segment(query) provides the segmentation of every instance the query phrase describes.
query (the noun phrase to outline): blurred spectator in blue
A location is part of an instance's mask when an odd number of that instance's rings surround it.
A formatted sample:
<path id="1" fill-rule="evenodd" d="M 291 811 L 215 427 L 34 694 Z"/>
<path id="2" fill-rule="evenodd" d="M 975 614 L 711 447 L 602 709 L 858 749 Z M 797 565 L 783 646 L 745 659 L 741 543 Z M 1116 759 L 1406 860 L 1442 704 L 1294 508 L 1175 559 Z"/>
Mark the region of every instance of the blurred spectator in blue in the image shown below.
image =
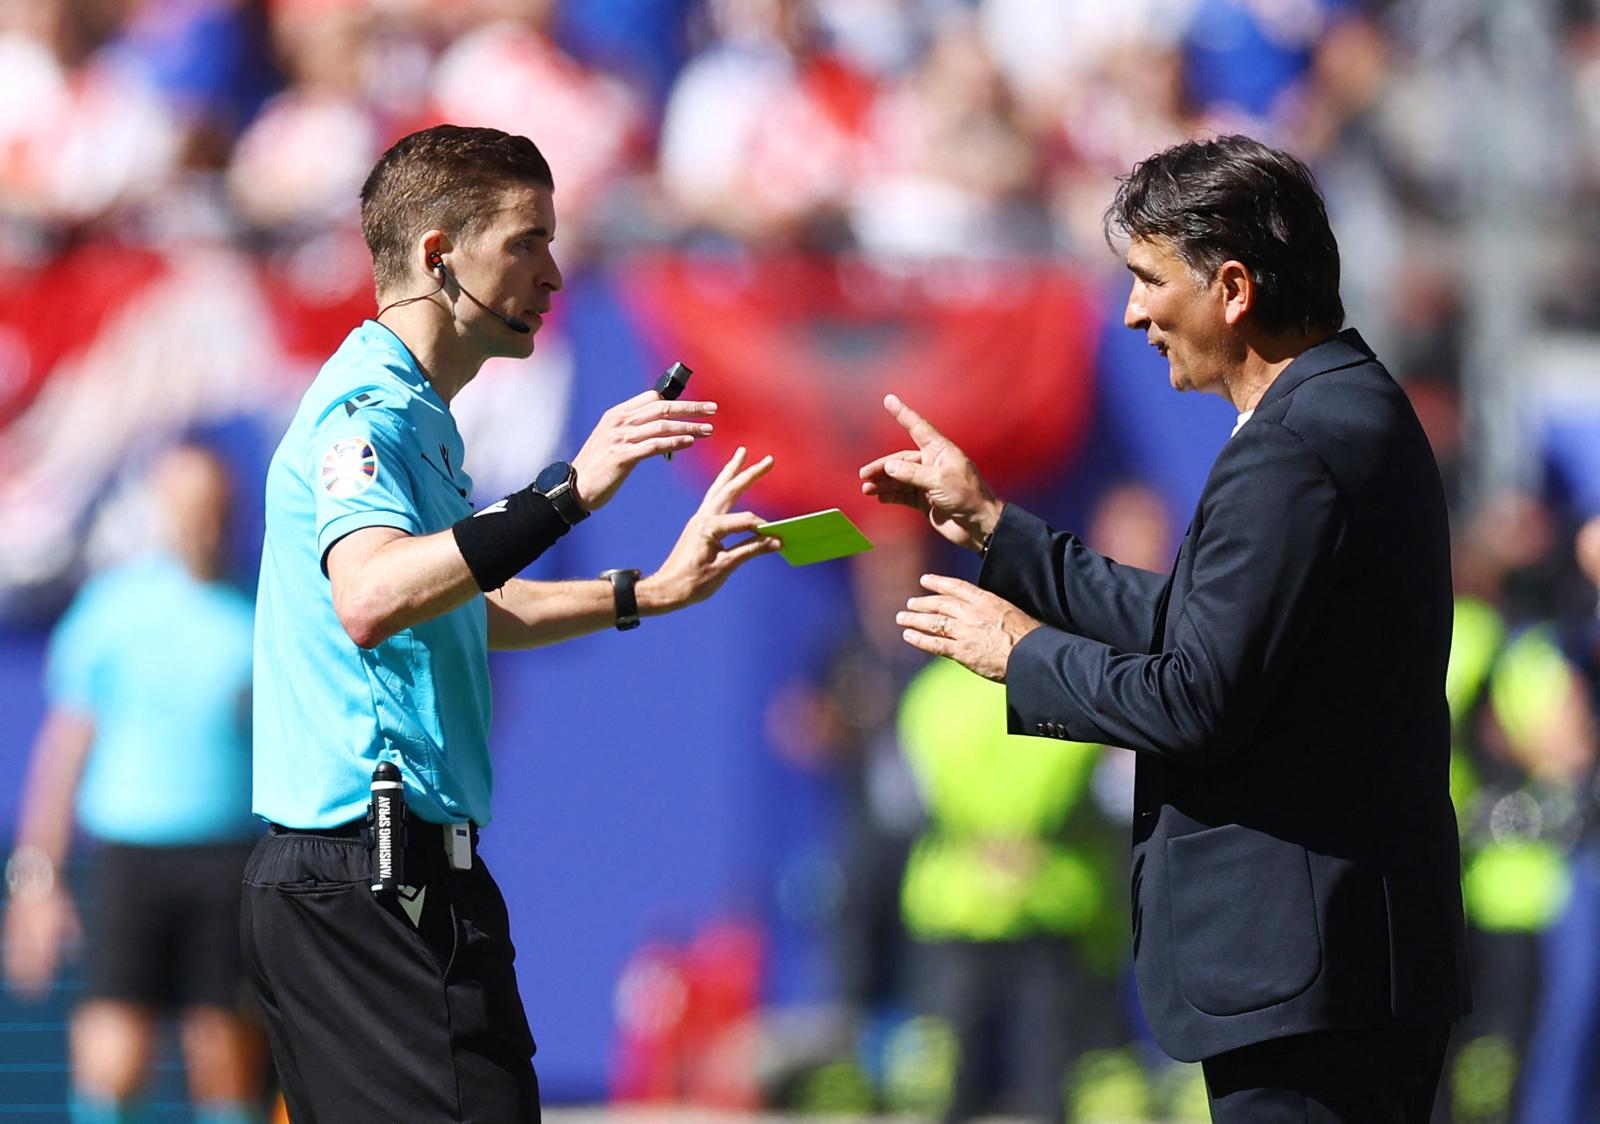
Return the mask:
<path id="1" fill-rule="evenodd" d="M 677 222 L 691 231 L 719 233 L 752 249 L 804 246 L 838 249 L 851 241 L 844 213 L 867 153 L 866 132 L 875 94 L 873 77 L 826 47 L 808 0 L 710 0 L 707 13 L 711 41 L 685 66 L 668 100 L 660 139 L 659 172 L 668 201 L 677 211 Z"/>
<path id="2" fill-rule="evenodd" d="M 850 219 L 856 240 L 864 252 L 891 257 L 932 258 L 1020 256 L 1048 249 L 1052 238 L 1041 197 L 1041 166 L 1034 138 L 1026 131 L 1006 83 L 989 56 L 971 16 L 953 11 L 938 22 L 932 43 L 917 70 L 879 95 L 869 126 L 870 158 L 851 192 Z"/>
<path id="3" fill-rule="evenodd" d="M 195 446 L 180 446 L 159 459 L 152 480 L 165 526 L 166 552 L 106 572 L 87 584 L 52 636 L 46 678 L 50 708 L 37 739 L 7 874 L 4 965 L 8 986 L 28 997 L 45 992 L 80 931 L 63 872 L 76 821 L 91 839 L 87 989 L 70 1022 L 74 1122 L 113 1124 L 133 1118 L 135 1099 L 150 1070 L 160 1015 L 178 1011 L 190 1091 L 201 1124 L 243 1124 L 258 1118 L 265 1058 L 264 1039 L 248 1009 L 238 939 L 239 885 L 244 862 L 260 824 L 250 815 L 250 710 L 252 608 L 249 599 L 220 579 L 230 482 L 220 460 Z"/>
<path id="4" fill-rule="evenodd" d="M 1201 126 L 1221 132 L 1242 131 L 1292 144 L 1308 156 L 1326 146 L 1346 116 L 1369 103 L 1383 75 L 1385 56 L 1383 36 L 1364 12 L 1361 0 L 1194 0 L 1182 43 L 1185 93 Z"/>
<path id="5" fill-rule="evenodd" d="M 208 166 L 222 166 L 234 138 L 249 123 L 281 82 L 272 61 L 263 0 L 133 0 L 125 25 L 110 49 L 142 68 L 189 134 L 190 160 Z"/>
<path id="6" fill-rule="evenodd" d="M 1567 904 L 1545 935 L 1541 1002 L 1523 1085 L 1520 1118 L 1532 1124 L 1585 1124 L 1600 1115 L 1594 1076 L 1600 1056 L 1600 774 L 1591 768 L 1578 795 L 1585 826 L 1570 860 L 1571 886 Z M 1570 636 L 1572 651 L 1585 680 L 1591 713 L 1600 712 L 1600 609 L 1594 605 L 1600 585 L 1600 517 L 1592 517 L 1578 530 L 1575 543 L 1576 560 L 1588 584 L 1589 611 L 1575 616 Z"/>

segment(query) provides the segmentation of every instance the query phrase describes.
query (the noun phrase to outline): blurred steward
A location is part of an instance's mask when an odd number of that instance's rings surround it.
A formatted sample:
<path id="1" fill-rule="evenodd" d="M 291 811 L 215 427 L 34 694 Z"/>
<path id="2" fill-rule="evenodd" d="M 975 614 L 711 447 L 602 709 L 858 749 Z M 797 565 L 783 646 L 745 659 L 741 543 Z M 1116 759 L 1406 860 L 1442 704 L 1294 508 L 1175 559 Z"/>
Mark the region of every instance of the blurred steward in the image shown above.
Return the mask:
<path id="1" fill-rule="evenodd" d="M 1600 896 L 1600 778 L 1591 759 L 1576 793 L 1582 826 L 1568 864 L 1569 888 L 1566 902 L 1543 936 L 1541 1000 L 1519 1101 L 1520 1119 L 1548 1124 L 1583 1124 L 1596 1118 L 1597 1110 L 1594 1076 L 1600 1055 Z M 1566 648 L 1582 677 L 1590 715 L 1600 709 L 1600 614 L 1595 605 L 1600 582 L 1600 515 L 1585 522 L 1576 534 L 1575 555 L 1583 580 L 1580 600 L 1567 612 Z"/>
<path id="2" fill-rule="evenodd" d="M 1565 651 L 1556 621 L 1559 545 L 1553 515 L 1533 496 L 1509 492 L 1493 497 L 1469 520 L 1456 545 L 1454 632 L 1446 687 L 1452 715 L 1452 792 L 1462 830 L 1464 892 L 1475 1006 L 1452 1047 L 1446 1070 L 1447 1104 L 1455 1120 L 1508 1118 L 1528 1060 L 1541 973 L 1540 939 L 1566 908 L 1572 884 L 1568 855 L 1582 827 L 1576 787 L 1593 765 L 1597 745 L 1593 712 L 1583 681 Z"/>

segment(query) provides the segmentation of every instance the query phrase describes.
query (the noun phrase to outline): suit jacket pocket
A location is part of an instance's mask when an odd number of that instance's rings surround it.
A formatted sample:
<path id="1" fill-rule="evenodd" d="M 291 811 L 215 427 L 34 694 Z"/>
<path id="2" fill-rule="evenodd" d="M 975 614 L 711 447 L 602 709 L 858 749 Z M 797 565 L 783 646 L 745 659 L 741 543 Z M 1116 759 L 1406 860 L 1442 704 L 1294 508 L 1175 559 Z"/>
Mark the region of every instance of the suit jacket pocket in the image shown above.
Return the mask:
<path id="1" fill-rule="evenodd" d="M 1322 958 L 1307 851 L 1302 847 L 1238 825 L 1227 825 L 1167 840 L 1168 870 L 1177 979 L 1184 998 L 1195 1008 L 1209 1015 L 1234 1015 L 1279 1004 L 1303 992 L 1317 978 Z"/>

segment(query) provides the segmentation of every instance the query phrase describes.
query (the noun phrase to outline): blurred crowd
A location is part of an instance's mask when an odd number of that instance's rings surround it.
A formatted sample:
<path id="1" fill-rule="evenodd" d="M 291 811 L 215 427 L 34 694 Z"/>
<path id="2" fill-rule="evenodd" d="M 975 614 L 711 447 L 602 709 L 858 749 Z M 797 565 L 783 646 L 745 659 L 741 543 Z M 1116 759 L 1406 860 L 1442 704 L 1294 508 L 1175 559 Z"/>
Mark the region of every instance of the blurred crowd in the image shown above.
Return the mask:
<path id="1" fill-rule="evenodd" d="M 919 271 L 984 260 L 1047 259 L 1107 280 L 1121 267 L 1100 226 L 1117 177 L 1148 152 L 1200 131 L 1250 133 L 1302 155 L 1320 176 L 1344 253 L 1346 308 L 1413 395 L 1454 500 L 1459 600 L 1450 693 L 1480 1011 L 1458 1035 L 1440 1111 L 1458 1121 L 1593 1119 L 1583 1080 L 1600 1054 L 1600 809 L 1596 796 L 1600 549 L 1593 480 L 1542 488 L 1534 455 L 1490 458 L 1518 372 L 1507 365 L 1537 332 L 1600 332 L 1600 4 L 1574 0 L 643 0 L 562 7 L 554 0 L 0 0 L 0 422 L 0 617 L 44 614 L 29 592 L 75 582 L 96 553 L 94 510 L 130 511 L 113 486 L 128 457 L 241 403 L 287 400 L 372 300 L 355 199 L 373 160 L 400 135 L 442 120 L 531 135 L 554 167 L 562 267 L 573 273 L 646 249 L 722 256 L 828 253 Z M 1057 746 L 1051 759 L 978 734 L 997 704 L 977 686 L 946 683 L 931 693 L 910 650 L 876 631 L 928 561 L 915 546 L 889 542 L 854 571 L 861 625 L 810 678 L 774 701 L 777 749 L 836 780 L 840 804 L 837 979 L 845 1025 L 762 1062 L 762 1096 L 809 1108 L 907 1108 L 961 1119 L 996 1106 L 1089 1119 L 1201 1111 L 1192 1081 L 1153 1064 L 1124 973 L 1129 755 L 1109 748 Z M 1146 487 L 1106 489 L 1089 536 L 1112 556 L 1164 570 L 1182 517 Z M 624 1028 L 637 1088 L 668 1097 L 682 1086 L 648 1079 L 657 1039 Z M 554 441 L 565 400 L 556 379 L 527 412 L 557 419 L 523 445 Z M 973 787 L 1026 766 L 1027 792 Z M 569 362 L 557 333 L 534 361 L 556 369 Z"/>
<path id="2" fill-rule="evenodd" d="M 36 543 L 0 566 L 0 600 L 71 566 L 84 508 L 140 434 L 298 384 L 371 300 L 354 202 L 366 169 L 394 138 L 441 119 L 531 134 L 555 167 L 564 267 L 650 246 L 730 254 L 820 250 L 913 267 L 984 259 L 1046 259 L 1102 275 L 1117 269 L 1099 222 L 1116 177 L 1150 151 L 1196 131 L 1246 131 L 1305 156 L 1321 177 L 1344 249 L 1346 305 L 1354 322 L 1414 389 L 1452 471 L 1477 437 L 1494 472 L 1518 472 L 1529 460 L 1507 453 L 1505 378 L 1521 334 L 1546 325 L 1594 327 L 1600 261 L 1583 234 L 1600 223 L 1600 15 L 1581 0 L 1125 0 L 662 0 L 563 7 L 552 0 L 6 0 L 0 7 L 0 217 L 0 432 L 0 528 Z M 101 440 L 88 452 L 61 442 L 64 416 L 90 414 Z M 41 480 L 68 493 L 40 503 Z"/>
<path id="3" fill-rule="evenodd" d="M 565 259 L 642 242 L 713 243 L 756 249 L 800 246 L 898 257 L 1061 255 L 1104 264 L 1099 218 L 1114 178 L 1150 151 L 1195 131 L 1246 131 L 1297 152 L 1319 168 L 1343 228 L 1354 285 L 1386 293 L 1377 306 L 1399 320 L 1445 316 L 1452 265 L 1449 232 L 1475 201 L 1494 108 L 1464 95 L 1508 87 L 1500 113 L 1528 104 L 1539 127 L 1517 138 L 1520 175 L 1536 182 L 1549 213 L 1592 220 L 1600 143 L 1599 56 L 1594 5 L 1576 0 L 1545 0 L 1511 7 L 1477 0 L 1075 0 L 716 0 L 577 6 L 614 12 L 619 25 L 650 9 L 674 32 L 663 42 L 629 42 L 626 29 L 579 37 L 555 0 L 7 0 L 0 11 L 7 108 L 0 118 L 0 205 L 7 219 L 0 255 L 34 267 L 83 237 L 274 251 L 350 233 L 355 193 L 377 154 L 401 134 L 442 119 L 532 134 L 557 170 Z M 1570 283 L 1593 284 L 1594 263 L 1579 260 L 1545 296 L 1572 317 L 1593 306 Z M 1554 239 L 1552 253 L 1582 254 L 1565 239 Z"/>

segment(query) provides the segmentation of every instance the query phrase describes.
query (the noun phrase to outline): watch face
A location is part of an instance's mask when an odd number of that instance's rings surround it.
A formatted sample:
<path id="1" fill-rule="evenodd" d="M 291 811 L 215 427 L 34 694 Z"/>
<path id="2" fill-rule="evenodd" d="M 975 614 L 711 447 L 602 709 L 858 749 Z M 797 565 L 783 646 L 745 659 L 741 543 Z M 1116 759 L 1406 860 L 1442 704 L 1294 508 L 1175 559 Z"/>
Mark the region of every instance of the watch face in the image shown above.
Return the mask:
<path id="1" fill-rule="evenodd" d="M 571 465 L 563 461 L 558 461 L 549 465 L 540 472 L 536 478 L 534 485 L 536 490 L 547 495 L 551 492 L 567 482 L 571 478 L 572 472 Z"/>

